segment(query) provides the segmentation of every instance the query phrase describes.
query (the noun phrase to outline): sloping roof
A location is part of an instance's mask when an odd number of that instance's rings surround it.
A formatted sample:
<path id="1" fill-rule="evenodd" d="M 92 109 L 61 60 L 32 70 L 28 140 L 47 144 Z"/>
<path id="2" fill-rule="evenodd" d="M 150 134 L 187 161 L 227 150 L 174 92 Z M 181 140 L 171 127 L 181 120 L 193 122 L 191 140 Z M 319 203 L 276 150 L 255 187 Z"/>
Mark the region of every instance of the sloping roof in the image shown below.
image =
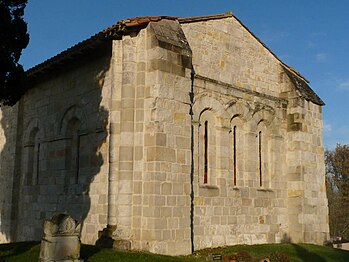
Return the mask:
<path id="1" fill-rule="evenodd" d="M 138 31 L 147 26 L 148 23 L 153 21 L 155 22 L 164 19 L 177 20 L 179 17 L 159 16 L 144 16 L 146 17 L 129 18 L 131 19 L 122 20 L 85 40 L 80 42 L 64 51 L 49 59 L 27 70 L 28 77 L 33 78 L 44 73 L 54 67 L 62 65 L 67 62 L 80 56 L 85 53 L 102 45 L 111 40 L 121 39 L 123 35 L 129 34 L 134 31 Z"/>
<path id="2" fill-rule="evenodd" d="M 144 16 L 126 19 L 122 20 L 85 40 L 80 42 L 55 56 L 27 70 L 27 75 L 32 78 L 34 78 L 38 75 L 42 74 L 49 70 L 53 67 L 61 65 L 93 49 L 110 40 L 114 40 L 119 39 L 124 35 L 128 35 L 132 32 L 138 31 L 147 26 L 149 22 L 156 22 L 164 19 L 169 20 L 177 20 L 181 23 L 185 23 L 218 19 L 232 17 L 232 13 L 223 14 L 204 16 L 198 16 L 194 17 L 182 18 L 171 16 Z"/>
<path id="3" fill-rule="evenodd" d="M 303 98 L 316 104 L 321 106 L 325 105 L 325 104 L 317 94 L 313 91 L 305 80 L 299 77 L 298 76 L 297 74 L 292 71 L 293 69 L 289 67 L 283 66 L 283 68 L 293 84 L 300 93 Z"/>
<path id="4" fill-rule="evenodd" d="M 308 85 L 309 81 L 298 72 L 280 60 L 269 48 L 234 15 L 230 12 L 222 14 L 204 16 L 197 16 L 182 18 L 171 16 L 143 16 L 122 20 L 85 40 L 80 42 L 55 56 L 27 70 L 28 77 L 32 79 L 65 64 L 66 63 L 79 57 L 95 49 L 112 40 L 121 39 L 123 35 L 128 35 L 134 32 L 136 32 L 146 27 L 151 22 L 157 22 L 164 19 L 169 20 L 176 20 L 180 23 L 191 23 L 228 18 L 229 17 L 233 17 L 266 49 L 279 61 L 294 84 L 304 98 L 313 102 L 319 105 L 324 105 L 324 103 Z"/>

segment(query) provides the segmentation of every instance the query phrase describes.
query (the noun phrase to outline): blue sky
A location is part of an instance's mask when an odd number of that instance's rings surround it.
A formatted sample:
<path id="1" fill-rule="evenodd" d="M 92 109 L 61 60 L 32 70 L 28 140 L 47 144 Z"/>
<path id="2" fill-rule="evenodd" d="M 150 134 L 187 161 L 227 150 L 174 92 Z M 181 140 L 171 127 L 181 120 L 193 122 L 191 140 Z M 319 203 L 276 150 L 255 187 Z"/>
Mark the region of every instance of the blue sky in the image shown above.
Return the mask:
<path id="1" fill-rule="evenodd" d="M 334 148 L 336 143 L 349 144 L 349 15 L 349 1 L 345 0 L 330 1 L 326 0 L 231 0 L 130 0 L 126 1 L 114 0 L 65 0 L 55 1 L 29 0 L 25 13 L 25 20 L 27 21 L 30 35 L 30 42 L 28 46 L 23 52 L 20 63 L 27 69 L 53 56 L 113 24 L 119 20 L 137 16 L 158 15 L 167 15 L 184 17 L 222 13 L 231 11 L 279 57 L 287 64 L 298 70 L 310 81 L 310 85 L 326 103 L 323 109 L 324 131 L 324 144 L 326 148 Z"/>

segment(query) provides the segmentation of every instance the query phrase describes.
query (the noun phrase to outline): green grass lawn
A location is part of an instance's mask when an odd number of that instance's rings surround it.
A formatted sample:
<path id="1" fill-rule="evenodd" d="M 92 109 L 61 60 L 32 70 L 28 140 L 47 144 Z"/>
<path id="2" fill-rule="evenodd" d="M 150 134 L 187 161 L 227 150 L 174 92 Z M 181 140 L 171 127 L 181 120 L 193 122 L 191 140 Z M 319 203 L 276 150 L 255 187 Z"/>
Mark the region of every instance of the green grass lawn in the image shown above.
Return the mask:
<path id="1" fill-rule="evenodd" d="M 265 244 L 263 245 L 252 245 L 254 246 L 242 245 L 212 249 L 206 249 L 189 256 L 172 257 L 170 256 L 157 255 L 140 252 L 117 252 L 110 249 L 104 249 L 89 245 L 82 245 L 81 252 L 81 258 L 89 262 L 126 261 L 149 261 L 153 262 L 180 261 L 212 261 L 212 254 L 222 255 L 222 258 L 227 257 L 234 258 L 238 261 L 251 262 L 255 262 L 267 257 L 272 261 L 279 262 L 295 261 L 298 262 L 349 262 L 349 251 L 345 251 L 322 246 L 307 244 Z M 23 242 L 19 243 L 4 244 L 0 245 L 0 262 L 7 261 L 29 262 L 38 260 L 40 248 L 40 243 L 36 242 Z"/>

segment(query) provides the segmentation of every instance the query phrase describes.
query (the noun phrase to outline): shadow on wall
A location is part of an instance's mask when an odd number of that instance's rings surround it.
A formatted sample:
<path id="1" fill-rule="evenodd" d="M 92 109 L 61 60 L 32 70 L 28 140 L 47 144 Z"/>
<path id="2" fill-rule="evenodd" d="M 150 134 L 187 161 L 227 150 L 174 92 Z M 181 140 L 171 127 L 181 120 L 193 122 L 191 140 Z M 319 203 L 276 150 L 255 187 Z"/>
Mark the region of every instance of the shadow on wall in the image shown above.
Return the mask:
<path id="1" fill-rule="evenodd" d="M 44 78 L 35 79 L 35 84 L 13 108 L 2 108 L 1 126 L 3 133 L 0 138 L 3 142 L 1 153 L 0 194 L 0 206 L 1 210 L 0 225 L 0 241 L 17 241 L 40 240 L 42 236 L 42 230 L 43 221 L 50 218 L 57 213 L 67 213 L 82 223 L 83 232 L 86 232 L 86 225 L 106 224 L 107 196 L 108 171 L 107 164 L 108 149 L 106 143 L 108 119 L 108 111 L 102 104 L 102 92 L 109 80 L 108 73 L 110 66 L 110 49 L 107 54 L 87 58 L 63 69 L 58 69 Z M 89 228 L 90 234 L 97 234 L 98 228 Z M 98 213 L 99 219 L 92 219 L 96 217 L 89 215 Z"/>
<path id="2" fill-rule="evenodd" d="M 291 243 L 292 241 L 290 236 L 288 236 L 285 232 L 282 239 L 281 238 L 281 243 Z"/>

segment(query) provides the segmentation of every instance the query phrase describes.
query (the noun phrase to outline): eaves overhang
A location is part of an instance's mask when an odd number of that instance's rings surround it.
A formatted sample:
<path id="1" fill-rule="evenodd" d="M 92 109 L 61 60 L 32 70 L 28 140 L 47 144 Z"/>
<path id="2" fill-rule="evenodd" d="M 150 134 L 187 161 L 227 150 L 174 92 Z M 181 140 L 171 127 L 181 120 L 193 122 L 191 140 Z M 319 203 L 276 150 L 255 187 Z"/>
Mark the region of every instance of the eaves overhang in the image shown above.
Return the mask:
<path id="1" fill-rule="evenodd" d="M 161 16 L 149 16 L 145 17 L 140 17 L 122 20 L 85 40 L 80 42 L 75 45 L 35 66 L 31 68 L 26 71 L 29 81 L 37 78 L 65 65 L 66 64 L 85 56 L 87 54 L 92 53 L 102 47 L 109 44 L 111 45 L 112 40 L 121 40 L 123 35 L 128 35 L 141 30 L 147 26 L 149 22 L 156 21 L 154 22 L 164 19 L 178 20 L 178 17 Z"/>
<path id="2" fill-rule="evenodd" d="M 295 87 L 299 92 L 302 98 L 303 98 L 308 101 L 310 101 L 318 105 L 322 106 L 326 105 L 325 104 L 321 98 L 315 93 L 304 79 L 300 77 L 294 72 L 293 73 L 292 68 L 284 66 L 283 67 L 283 68 L 285 72 Z"/>

